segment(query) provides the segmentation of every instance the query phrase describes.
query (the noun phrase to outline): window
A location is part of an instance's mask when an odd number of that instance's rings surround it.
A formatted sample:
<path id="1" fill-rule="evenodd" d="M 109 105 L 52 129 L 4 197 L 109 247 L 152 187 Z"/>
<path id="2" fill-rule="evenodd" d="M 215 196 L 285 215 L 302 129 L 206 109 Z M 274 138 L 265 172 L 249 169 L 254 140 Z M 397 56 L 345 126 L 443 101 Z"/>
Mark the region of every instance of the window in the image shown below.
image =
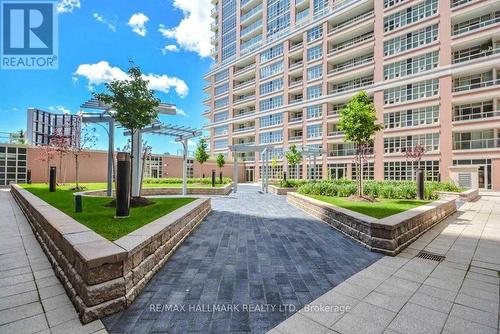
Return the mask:
<path id="1" fill-rule="evenodd" d="M 325 11 L 328 7 L 328 0 L 314 0 L 313 3 L 313 15 L 320 15 L 325 12 Z"/>
<path id="2" fill-rule="evenodd" d="M 387 129 L 399 128 L 412 127 L 422 125 L 427 125 L 437 123 L 439 120 L 439 107 L 440 106 L 436 105 L 423 108 L 403 110 L 404 111 L 397 111 L 384 114 L 384 127 Z"/>
<path id="3" fill-rule="evenodd" d="M 418 163 L 413 164 L 413 162 L 409 161 L 392 161 L 390 162 L 384 162 L 384 179 L 393 181 L 410 180 L 414 179 L 413 172 L 414 174 L 414 168 L 420 168 L 424 170 L 425 174 L 425 179 L 428 181 L 439 181 L 439 161 L 421 161 Z"/>
<path id="4" fill-rule="evenodd" d="M 366 180 L 374 180 L 374 162 L 368 161 L 367 162 L 363 162 L 363 179 Z M 356 164 L 353 163 L 351 166 L 351 177 L 353 180 L 357 179 L 357 175 Z"/>
<path id="5" fill-rule="evenodd" d="M 317 85 L 317 86 L 308 87 L 307 90 L 307 100 L 317 98 L 322 96 L 322 87 L 321 85 Z"/>
<path id="6" fill-rule="evenodd" d="M 387 80 L 395 78 L 403 77 L 421 72 L 428 71 L 437 67 L 439 59 L 439 52 L 435 51 L 423 55 L 410 58 L 400 61 L 395 62 L 384 66 L 384 79 Z"/>
<path id="7" fill-rule="evenodd" d="M 259 102 L 260 110 L 261 112 L 277 108 L 282 106 L 283 102 L 283 96 L 279 95 L 281 96 L 277 96 L 262 100 Z"/>
<path id="8" fill-rule="evenodd" d="M 321 138 L 322 136 L 322 124 L 317 124 L 313 125 L 308 125 L 307 128 L 307 137 L 308 139 Z"/>
<path id="9" fill-rule="evenodd" d="M 313 179 L 317 180 L 322 179 L 322 164 L 316 164 L 314 167 L 314 164 L 309 165 L 308 163 L 307 170 L 307 174 L 309 179 Z"/>
<path id="10" fill-rule="evenodd" d="M 317 45 L 307 50 L 307 61 L 312 61 L 318 59 L 320 59 L 322 56 L 322 45 Z"/>
<path id="11" fill-rule="evenodd" d="M 494 117 L 496 115 L 493 111 L 493 100 L 487 101 L 468 104 L 458 105 L 454 107 L 454 115 L 453 121 L 460 121 L 477 119 L 490 117 Z"/>
<path id="12" fill-rule="evenodd" d="M 384 153 L 388 154 L 399 153 L 404 153 L 408 148 L 412 148 L 418 145 L 423 145 L 426 152 L 432 152 L 439 151 L 439 144 L 440 138 L 439 133 L 426 133 L 428 134 L 403 136 L 389 137 L 384 138 Z"/>
<path id="13" fill-rule="evenodd" d="M 384 90 L 384 103 L 387 104 L 402 103 L 410 101 L 433 97 L 439 94 L 439 79 L 432 79 L 424 81 L 388 89 Z"/>
<path id="14" fill-rule="evenodd" d="M 278 125 L 283 123 L 283 114 L 273 114 L 275 115 L 263 116 L 265 117 L 260 117 L 259 124 L 260 128 L 263 128 Z"/>
<path id="15" fill-rule="evenodd" d="M 215 136 L 224 135 L 228 133 L 228 125 L 224 125 L 224 126 L 215 127 L 214 130 L 214 134 Z"/>
<path id="16" fill-rule="evenodd" d="M 387 8 L 392 7 L 399 4 L 404 2 L 408 0 L 384 0 L 384 8 Z"/>
<path id="17" fill-rule="evenodd" d="M 278 131 L 262 132 L 259 135 L 259 140 L 260 144 L 265 144 L 281 142 L 283 141 L 283 131 L 281 130 L 276 130 Z"/>
<path id="18" fill-rule="evenodd" d="M 279 73 L 283 72 L 283 62 L 282 60 L 275 63 L 266 66 L 261 68 L 260 71 L 260 79 L 264 79 Z"/>
<path id="19" fill-rule="evenodd" d="M 218 122 L 223 121 L 228 119 L 228 112 L 226 111 L 218 113 L 217 112 L 214 116 L 214 122 Z"/>
<path id="20" fill-rule="evenodd" d="M 228 147 L 228 140 L 226 139 L 223 139 L 219 140 L 215 140 L 214 143 L 214 149 L 223 149 Z"/>
<path id="21" fill-rule="evenodd" d="M 320 65 L 317 65 L 307 69 L 307 79 L 308 81 L 320 78 L 322 77 L 322 64 L 318 64 Z"/>
<path id="22" fill-rule="evenodd" d="M 399 53 L 426 45 L 431 43 L 437 40 L 438 36 L 438 25 L 436 24 L 431 26 L 430 26 L 391 39 L 384 42 L 384 56 L 389 56 L 394 54 Z"/>
<path id="23" fill-rule="evenodd" d="M 387 32 L 394 30 L 424 19 L 437 13 L 438 7 L 438 0 L 428 0 L 412 7 L 410 7 L 395 13 L 387 16 L 384 19 L 384 31 Z"/>
<path id="24" fill-rule="evenodd" d="M 270 36 L 279 32 L 290 26 L 290 0 L 268 0 L 267 5 L 267 35 Z"/>
<path id="25" fill-rule="evenodd" d="M 310 29 L 307 33 L 307 41 L 310 42 L 320 39 L 322 36 L 322 26 L 317 26 L 315 27 Z"/>
<path id="26" fill-rule="evenodd" d="M 236 54 L 236 0 L 227 0 L 223 2 L 222 11 L 222 29 L 221 48 L 222 52 L 221 57 L 222 61 L 229 59 Z"/>
<path id="27" fill-rule="evenodd" d="M 259 91 L 260 91 L 260 95 L 264 95 L 272 93 L 281 90 L 283 87 L 283 78 L 278 78 L 262 84 L 260 84 Z"/>
<path id="28" fill-rule="evenodd" d="M 269 61 L 278 57 L 282 55 L 283 53 L 283 44 L 280 44 L 275 46 L 268 49 L 260 54 L 260 62 L 263 63 Z"/>
<path id="29" fill-rule="evenodd" d="M 225 79 L 229 77 L 229 71 L 227 70 L 223 70 L 225 71 L 221 71 L 215 74 L 215 82 L 217 82 Z"/>
<path id="30" fill-rule="evenodd" d="M 226 97 L 219 99 L 215 100 L 215 101 L 214 105 L 216 109 L 227 106 L 229 103 L 229 98 L 227 97 Z"/>
<path id="31" fill-rule="evenodd" d="M 316 118 L 322 117 L 322 105 L 314 105 L 316 106 L 311 106 L 307 107 L 307 119 Z"/>
<path id="32" fill-rule="evenodd" d="M 228 92 L 229 88 L 229 83 L 226 83 L 215 87 L 215 96 L 220 95 L 225 93 Z"/>

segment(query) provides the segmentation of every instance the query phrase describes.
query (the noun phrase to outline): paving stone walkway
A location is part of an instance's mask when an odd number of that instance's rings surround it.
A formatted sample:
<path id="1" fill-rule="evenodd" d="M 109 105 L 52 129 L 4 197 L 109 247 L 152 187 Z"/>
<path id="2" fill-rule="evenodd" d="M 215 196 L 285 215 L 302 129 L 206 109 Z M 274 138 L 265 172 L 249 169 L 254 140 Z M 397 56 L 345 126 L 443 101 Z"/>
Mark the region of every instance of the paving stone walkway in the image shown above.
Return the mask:
<path id="1" fill-rule="evenodd" d="M 371 333 L 401 334 L 428 333 L 499 334 L 500 277 L 500 196 L 489 194 L 474 203 L 467 203 L 459 209 L 458 213 L 431 229 L 397 257 L 385 257 L 318 298 L 269 332 L 273 334 L 296 333 L 318 334 L 326 333 L 330 334 Z M 446 256 L 443 262 L 438 262 L 415 257 L 422 250 Z"/>
<path id="2" fill-rule="evenodd" d="M 142 293 L 128 309 L 102 320 L 110 333 L 148 333 L 152 332 L 181 333 L 264 333 L 287 318 L 294 312 L 351 276 L 381 258 L 379 254 L 373 253 L 325 224 L 286 203 L 286 197 L 259 193 L 257 187 L 243 185 L 239 192 L 228 197 L 212 197 L 213 211 L 176 252 L 166 264 L 154 277 Z"/>
<path id="3" fill-rule="evenodd" d="M 29 224 L 8 190 L 4 188 L 0 190 L 0 333 L 14 334 L 45 333 L 70 333 L 74 334 L 99 333 L 107 333 L 101 321 L 97 321 L 83 326 L 78 319 L 76 311 L 67 296 L 63 287 L 55 275 L 51 266 L 34 235 Z"/>

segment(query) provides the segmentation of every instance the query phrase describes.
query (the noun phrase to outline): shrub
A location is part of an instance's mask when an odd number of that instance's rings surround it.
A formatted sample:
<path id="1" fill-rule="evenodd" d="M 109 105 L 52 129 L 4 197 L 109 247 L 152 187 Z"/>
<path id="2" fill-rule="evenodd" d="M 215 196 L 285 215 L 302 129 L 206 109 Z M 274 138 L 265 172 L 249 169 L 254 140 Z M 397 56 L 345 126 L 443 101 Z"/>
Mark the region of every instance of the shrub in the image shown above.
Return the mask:
<path id="1" fill-rule="evenodd" d="M 277 184 L 279 187 L 284 188 L 297 188 L 303 185 L 308 182 L 306 180 L 288 179 L 285 181 L 281 179 Z"/>
<path id="2" fill-rule="evenodd" d="M 145 178 L 144 181 L 145 184 L 182 184 L 182 178 Z M 213 180 L 209 177 L 205 177 L 207 178 L 188 178 L 187 181 L 188 184 L 211 184 Z M 231 178 L 225 177 L 223 177 L 222 182 L 222 184 L 228 184 L 228 183 L 232 182 Z M 220 184 L 220 180 L 218 176 L 217 178 L 216 176 L 215 181 L 216 184 Z"/>
<path id="3" fill-rule="evenodd" d="M 416 199 L 417 195 L 416 184 L 414 181 L 377 181 L 369 180 L 364 182 L 364 195 L 377 198 L 398 199 Z M 347 197 L 356 194 L 356 185 L 355 181 L 343 179 L 341 180 L 329 180 L 309 182 L 299 187 L 298 192 L 302 194 L 306 194 L 332 196 Z M 452 183 L 426 182 L 425 189 L 424 198 L 428 200 L 436 200 L 439 196 L 437 192 L 441 191 L 458 192 L 463 190 Z"/>

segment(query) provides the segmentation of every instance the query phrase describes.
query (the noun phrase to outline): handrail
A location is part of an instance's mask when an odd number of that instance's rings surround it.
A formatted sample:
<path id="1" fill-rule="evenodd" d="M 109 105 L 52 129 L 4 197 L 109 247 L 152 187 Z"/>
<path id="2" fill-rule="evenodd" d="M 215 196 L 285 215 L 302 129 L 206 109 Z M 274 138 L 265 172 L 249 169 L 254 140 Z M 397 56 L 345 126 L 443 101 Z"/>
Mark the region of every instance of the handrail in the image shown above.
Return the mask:
<path id="1" fill-rule="evenodd" d="M 458 92 L 467 91 L 475 89 L 487 87 L 500 84 L 500 79 L 496 79 L 498 80 L 493 80 L 485 81 L 478 83 L 471 83 L 459 86 L 453 87 L 453 92 Z"/>
<path id="2" fill-rule="evenodd" d="M 370 16 L 374 15 L 374 11 L 372 10 L 361 14 L 360 14 L 348 20 L 338 24 L 329 29 L 328 34 L 330 34 L 352 24 Z"/>
<path id="3" fill-rule="evenodd" d="M 488 20 L 477 23 L 473 23 L 469 25 L 459 29 L 454 29 L 453 32 L 453 36 L 459 35 L 464 33 L 478 29 L 500 22 L 500 16 Z"/>
<path id="4" fill-rule="evenodd" d="M 372 55 L 368 57 L 356 62 L 352 62 L 352 61 L 344 63 L 340 66 L 335 67 L 337 68 L 333 68 L 327 73 L 330 74 L 336 73 L 338 72 L 355 67 L 359 65 L 360 65 L 372 62 L 374 61 L 374 59 L 373 55 Z"/>
<path id="5" fill-rule="evenodd" d="M 251 10 L 240 17 L 240 23 L 243 24 L 244 22 L 245 21 L 260 11 L 262 11 L 262 3 L 252 8 Z"/>
<path id="6" fill-rule="evenodd" d="M 369 81 L 357 83 L 358 84 L 351 85 L 330 90 L 329 93 L 330 94 L 347 91 L 350 90 L 362 87 L 373 84 L 373 80 L 369 80 Z"/>
<path id="7" fill-rule="evenodd" d="M 500 146 L 500 138 L 491 138 L 489 139 L 478 139 L 458 141 L 454 141 L 453 146 L 454 144 L 453 149 L 456 150 L 467 150 L 480 149 L 495 148 L 499 148 Z"/>
<path id="8" fill-rule="evenodd" d="M 500 116 L 500 110 L 498 111 L 493 111 L 470 114 L 460 115 L 455 115 L 453 119 L 453 121 L 457 121 L 474 120 L 487 118 L 496 117 Z"/>
<path id="9" fill-rule="evenodd" d="M 500 53 L 500 47 L 497 47 L 499 48 L 484 50 L 474 54 L 453 59 L 453 63 L 459 63 L 476 59 L 489 56 L 495 54 Z"/>
<path id="10" fill-rule="evenodd" d="M 329 55 L 335 52 L 342 50 L 360 42 L 373 38 L 374 34 L 374 32 L 370 32 L 359 36 L 357 36 L 348 40 L 338 44 L 334 47 L 332 48 L 328 54 Z"/>

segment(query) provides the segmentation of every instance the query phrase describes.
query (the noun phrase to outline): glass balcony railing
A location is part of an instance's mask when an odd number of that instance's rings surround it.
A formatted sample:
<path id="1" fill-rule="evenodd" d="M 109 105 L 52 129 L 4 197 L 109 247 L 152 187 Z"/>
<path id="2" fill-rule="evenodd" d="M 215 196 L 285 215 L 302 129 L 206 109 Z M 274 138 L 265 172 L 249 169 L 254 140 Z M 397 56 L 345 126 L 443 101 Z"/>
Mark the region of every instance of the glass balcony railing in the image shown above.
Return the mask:
<path id="1" fill-rule="evenodd" d="M 302 135 L 299 135 L 295 136 L 290 136 L 288 140 L 290 141 L 301 140 L 303 139 L 303 136 Z"/>
<path id="2" fill-rule="evenodd" d="M 468 150 L 483 149 L 487 149 L 500 148 L 500 138 L 494 138 L 490 139 L 480 139 L 472 140 L 454 141 L 453 146 L 455 151 L 456 150 Z"/>
<path id="3" fill-rule="evenodd" d="M 482 21 L 480 19 L 479 21 L 470 23 L 469 25 L 463 26 L 458 27 L 453 29 L 453 34 L 454 36 L 469 32 L 475 30 L 491 25 L 495 24 L 500 22 L 500 16 Z"/>
<path id="4" fill-rule="evenodd" d="M 451 6 L 452 8 L 455 7 L 471 2 L 476 0 L 451 0 Z"/>
<path id="5" fill-rule="evenodd" d="M 347 62 L 340 64 L 332 66 L 334 67 L 327 73 L 331 74 L 341 72 L 345 70 L 375 61 L 373 55 L 369 55 L 371 56 L 360 58 L 362 59 L 353 59 Z"/>
<path id="6" fill-rule="evenodd" d="M 243 24 L 246 20 L 260 12 L 262 12 L 262 4 L 259 4 L 259 5 L 253 8 L 248 12 L 241 16 L 240 21 Z"/>
<path id="7" fill-rule="evenodd" d="M 477 52 L 472 52 L 468 55 L 453 58 L 453 63 L 459 63 L 466 62 L 471 60 L 485 57 L 500 53 L 500 47 L 493 49 L 482 50 Z"/>
<path id="8" fill-rule="evenodd" d="M 371 16 L 374 15 L 374 11 L 372 10 L 356 16 L 350 19 L 338 24 L 331 27 L 328 32 L 330 34 L 334 32 L 342 29 L 345 27 L 357 22 L 361 21 L 366 18 Z"/>
<path id="9" fill-rule="evenodd" d="M 236 103 L 240 103 L 246 101 L 247 101 L 255 99 L 255 95 L 253 94 L 249 95 L 248 95 L 237 97 L 234 102 Z"/>
<path id="10" fill-rule="evenodd" d="M 240 35 L 242 37 L 249 33 L 262 27 L 262 20 L 260 19 L 241 30 Z"/>
<path id="11" fill-rule="evenodd" d="M 336 45 L 331 48 L 329 54 L 331 54 L 342 50 L 354 45 L 373 38 L 374 37 L 374 33 L 373 32 L 369 32 L 362 35 L 358 36 L 357 36 L 346 41 L 340 43 Z"/>
<path id="12" fill-rule="evenodd" d="M 454 121 L 461 121 L 476 120 L 494 117 L 500 117 L 500 111 L 490 111 L 488 112 L 473 113 L 469 114 L 454 115 L 453 120 Z"/>
<path id="13" fill-rule="evenodd" d="M 234 86 L 234 89 L 238 89 L 242 87 L 251 85 L 255 83 L 255 79 L 250 79 L 252 80 L 249 80 L 239 83 Z"/>
<path id="14" fill-rule="evenodd" d="M 246 127 L 236 128 L 232 131 L 235 132 L 242 132 L 252 130 L 256 129 L 255 128 L 255 126 L 248 126 Z"/>
<path id="15" fill-rule="evenodd" d="M 303 119 L 303 117 L 301 116 L 295 116 L 297 117 L 292 117 L 289 119 L 289 123 L 298 122 L 302 121 Z"/>
<path id="16" fill-rule="evenodd" d="M 500 84 L 500 79 L 496 79 L 498 80 L 494 80 L 479 82 L 473 82 L 466 84 L 458 86 L 453 87 L 453 92 L 459 92 L 468 91 L 481 88 L 493 86 L 498 85 Z"/>
<path id="17" fill-rule="evenodd" d="M 329 94 L 333 94 L 351 90 L 356 89 L 362 87 L 368 86 L 373 84 L 373 77 L 368 77 L 370 78 L 362 78 L 360 81 L 356 80 L 350 81 L 346 83 L 343 83 L 336 85 L 335 84 L 329 92 Z"/>

